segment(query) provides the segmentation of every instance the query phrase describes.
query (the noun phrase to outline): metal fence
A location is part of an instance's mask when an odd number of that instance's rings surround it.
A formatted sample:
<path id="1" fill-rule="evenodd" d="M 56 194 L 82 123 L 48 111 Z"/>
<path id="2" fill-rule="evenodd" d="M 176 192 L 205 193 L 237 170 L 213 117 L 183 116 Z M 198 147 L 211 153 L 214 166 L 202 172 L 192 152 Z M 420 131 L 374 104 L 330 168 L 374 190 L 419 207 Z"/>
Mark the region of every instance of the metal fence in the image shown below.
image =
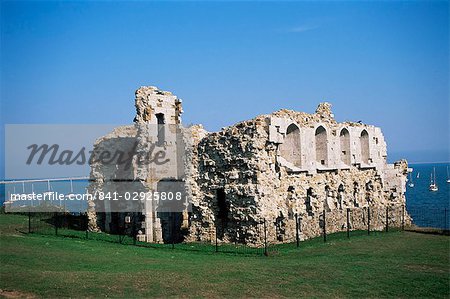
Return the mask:
<path id="1" fill-rule="evenodd" d="M 151 243 L 140 241 L 137 235 L 138 229 L 135 221 L 126 221 L 117 226 L 114 233 L 93 232 L 88 230 L 88 218 L 86 213 L 29 213 L 27 232 L 32 233 L 109 242 L 146 247 L 195 251 L 243 254 L 269 255 L 277 253 L 280 249 L 291 248 L 301 248 L 303 240 L 311 239 L 312 237 L 321 238 L 325 242 L 362 235 L 370 235 L 376 233 L 403 230 L 416 226 L 437 228 L 448 232 L 449 227 L 449 214 L 447 209 L 430 209 L 408 208 L 407 212 L 404 206 L 398 207 L 383 207 L 375 208 L 365 207 L 328 211 L 324 210 L 320 216 L 310 219 L 303 215 L 294 215 L 288 227 L 291 231 L 282 231 L 287 236 L 291 236 L 283 240 L 278 239 L 279 223 L 263 219 L 255 225 L 255 233 L 260 241 L 249 244 L 241 238 L 240 227 L 236 226 L 232 233 L 228 233 L 227 242 L 222 241 L 225 228 L 222 224 L 215 227 L 209 238 L 203 238 L 203 242 L 184 242 L 179 230 L 175 229 L 177 218 L 174 214 L 166 218 L 164 243 Z"/>
<path id="2" fill-rule="evenodd" d="M 449 209 L 445 208 L 441 209 L 435 208 L 431 208 L 427 206 L 408 206 L 407 208 L 408 214 L 412 217 L 414 226 L 421 228 L 427 228 L 440 229 L 448 232 L 450 229 L 450 220 Z"/>

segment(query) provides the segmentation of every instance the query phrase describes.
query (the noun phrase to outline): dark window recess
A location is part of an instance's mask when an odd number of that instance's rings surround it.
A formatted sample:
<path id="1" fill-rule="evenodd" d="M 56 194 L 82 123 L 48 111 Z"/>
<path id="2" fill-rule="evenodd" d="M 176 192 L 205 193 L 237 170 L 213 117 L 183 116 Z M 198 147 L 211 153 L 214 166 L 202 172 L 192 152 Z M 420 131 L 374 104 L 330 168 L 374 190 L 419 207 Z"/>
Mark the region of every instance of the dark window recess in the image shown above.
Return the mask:
<path id="1" fill-rule="evenodd" d="M 229 209 L 228 205 L 226 201 L 226 197 L 224 189 L 220 188 L 221 189 L 217 189 L 216 194 L 217 198 L 218 212 L 218 217 L 222 222 L 226 222 L 228 219 Z"/>
<path id="2" fill-rule="evenodd" d="M 312 207 L 312 202 L 313 192 L 312 188 L 308 188 L 310 189 L 307 189 L 307 194 L 305 202 L 306 207 L 306 211 L 308 215 L 309 216 L 313 216 Z"/>
<path id="3" fill-rule="evenodd" d="M 158 113 L 157 115 L 156 113 L 157 123 L 157 144 L 158 146 L 162 146 L 164 145 L 165 137 L 165 123 L 164 114 L 160 113 Z"/>

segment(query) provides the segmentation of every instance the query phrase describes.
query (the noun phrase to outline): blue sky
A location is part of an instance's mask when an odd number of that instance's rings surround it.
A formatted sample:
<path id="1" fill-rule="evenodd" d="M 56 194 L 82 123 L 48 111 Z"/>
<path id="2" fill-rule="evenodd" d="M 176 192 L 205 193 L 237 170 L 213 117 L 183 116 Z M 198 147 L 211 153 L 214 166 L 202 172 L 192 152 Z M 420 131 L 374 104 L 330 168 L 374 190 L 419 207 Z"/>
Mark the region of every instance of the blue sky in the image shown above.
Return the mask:
<path id="1" fill-rule="evenodd" d="M 413 162 L 449 160 L 449 2 L 425 1 L 393 2 L 79 2 L 1 2 L 1 124 L 14 123 L 85 123 L 130 124 L 134 115 L 134 91 L 141 85 L 153 85 L 172 92 L 184 100 L 183 123 L 202 123 L 209 131 L 282 108 L 313 112 L 320 101 L 330 101 L 338 121 L 358 120 L 381 127 L 387 140 L 390 161 L 404 156 Z"/>

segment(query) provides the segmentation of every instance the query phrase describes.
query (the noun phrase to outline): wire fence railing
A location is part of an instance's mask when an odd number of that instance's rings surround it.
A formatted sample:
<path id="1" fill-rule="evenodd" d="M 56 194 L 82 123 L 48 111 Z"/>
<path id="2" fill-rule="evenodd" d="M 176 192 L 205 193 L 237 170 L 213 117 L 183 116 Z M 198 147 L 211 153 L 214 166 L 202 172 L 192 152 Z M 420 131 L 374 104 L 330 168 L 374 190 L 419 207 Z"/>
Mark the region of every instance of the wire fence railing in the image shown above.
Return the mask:
<path id="1" fill-rule="evenodd" d="M 425 206 L 412 206 L 407 208 L 408 213 L 413 220 L 413 224 L 415 227 L 422 228 L 440 229 L 448 232 L 450 229 L 450 216 L 449 209 L 445 208 L 441 209 L 436 208 L 432 208 Z"/>
<path id="2" fill-rule="evenodd" d="M 168 224 L 163 242 L 159 243 L 146 242 L 140 236 L 136 221 L 125 220 L 119 225 L 114 234 L 101 232 L 90 231 L 89 229 L 87 213 L 62 213 L 58 212 L 46 213 L 28 213 L 28 226 L 25 230 L 29 233 L 75 238 L 108 242 L 145 247 L 219 253 L 270 255 L 287 248 L 300 248 L 303 241 L 313 238 L 322 238 L 324 242 L 364 235 L 403 230 L 415 227 L 425 227 L 438 229 L 449 232 L 449 214 L 447 209 L 423 209 L 400 206 L 395 207 L 364 207 L 333 210 L 325 210 L 317 217 L 311 217 L 296 214 L 287 222 L 283 224 L 284 239 L 280 237 L 280 222 L 263 219 L 253 225 L 253 241 L 243 238 L 244 227 L 238 225 L 222 224 L 216 225 L 207 238 L 202 238 L 202 241 L 188 242 L 184 241 L 176 224 L 176 217 L 168 217 Z"/>

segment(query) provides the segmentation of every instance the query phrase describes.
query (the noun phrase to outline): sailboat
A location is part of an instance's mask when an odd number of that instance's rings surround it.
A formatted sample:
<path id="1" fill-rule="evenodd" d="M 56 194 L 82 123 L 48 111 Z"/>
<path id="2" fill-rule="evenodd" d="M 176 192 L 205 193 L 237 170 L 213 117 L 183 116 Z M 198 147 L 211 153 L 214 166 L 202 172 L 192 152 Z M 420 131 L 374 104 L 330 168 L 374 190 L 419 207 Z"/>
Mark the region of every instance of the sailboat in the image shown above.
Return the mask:
<path id="1" fill-rule="evenodd" d="M 450 183 L 450 181 L 449 168 L 447 165 L 447 181 L 445 182 L 449 183 Z"/>
<path id="2" fill-rule="evenodd" d="M 436 183 L 435 167 L 433 167 L 433 173 L 431 173 L 431 176 L 429 190 L 432 191 L 438 191 L 438 187 Z M 433 175 L 434 173 L 434 177 Z"/>
<path id="3" fill-rule="evenodd" d="M 420 175 L 420 171 L 419 173 L 418 171 L 417 176 L 416 178 L 419 179 Z"/>
<path id="4" fill-rule="evenodd" d="M 414 188 L 414 184 L 412 178 L 412 174 L 410 171 L 410 177 L 409 181 L 408 186 L 412 188 L 413 186 Z"/>

